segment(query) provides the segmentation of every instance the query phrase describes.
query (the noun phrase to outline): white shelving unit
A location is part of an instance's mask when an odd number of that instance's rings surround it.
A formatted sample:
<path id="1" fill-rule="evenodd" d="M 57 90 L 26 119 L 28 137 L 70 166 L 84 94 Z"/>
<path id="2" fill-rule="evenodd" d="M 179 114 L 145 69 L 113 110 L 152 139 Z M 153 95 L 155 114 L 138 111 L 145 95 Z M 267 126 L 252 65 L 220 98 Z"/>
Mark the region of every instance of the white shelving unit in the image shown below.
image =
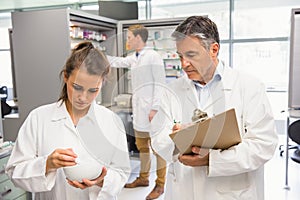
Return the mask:
<path id="1" fill-rule="evenodd" d="M 117 21 L 109 18 L 93 15 L 80 11 L 68 9 L 55 9 L 51 10 L 46 10 L 19 12 L 12 13 L 12 40 L 14 59 L 14 65 L 16 81 L 16 88 L 18 95 L 18 102 L 19 118 L 5 119 L 3 123 L 4 133 L 4 139 L 14 141 L 21 125 L 31 110 L 41 105 L 54 102 L 58 99 L 61 88 L 60 72 L 66 60 L 70 53 L 71 47 L 82 40 L 71 38 L 71 28 L 75 26 L 84 30 L 89 30 L 106 35 L 110 39 L 99 43 L 110 55 L 117 55 L 117 41 L 115 36 L 117 32 Z M 102 103 L 109 103 L 118 94 L 117 79 L 117 69 L 112 69 L 111 75 L 101 91 Z"/>

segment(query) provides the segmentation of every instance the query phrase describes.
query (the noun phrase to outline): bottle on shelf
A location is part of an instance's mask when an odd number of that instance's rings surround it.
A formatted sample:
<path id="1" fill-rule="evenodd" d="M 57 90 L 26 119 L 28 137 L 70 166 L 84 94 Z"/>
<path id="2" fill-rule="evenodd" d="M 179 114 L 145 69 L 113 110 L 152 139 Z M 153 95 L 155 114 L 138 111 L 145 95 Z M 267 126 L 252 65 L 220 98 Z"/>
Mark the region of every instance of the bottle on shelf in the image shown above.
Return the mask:
<path id="1" fill-rule="evenodd" d="M 177 78 L 181 77 L 182 75 L 182 70 L 180 66 L 178 65 L 177 64 L 176 73 Z"/>
<path id="2" fill-rule="evenodd" d="M 103 41 L 107 39 L 107 35 L 103 33 L 100 33 L 100 32 L 88 29 L 76 26 L 70 26 L 70 37 L 73 39 L 77 39 L 82 40 L 80 39 L 95 41 L 99 42 Z"/>

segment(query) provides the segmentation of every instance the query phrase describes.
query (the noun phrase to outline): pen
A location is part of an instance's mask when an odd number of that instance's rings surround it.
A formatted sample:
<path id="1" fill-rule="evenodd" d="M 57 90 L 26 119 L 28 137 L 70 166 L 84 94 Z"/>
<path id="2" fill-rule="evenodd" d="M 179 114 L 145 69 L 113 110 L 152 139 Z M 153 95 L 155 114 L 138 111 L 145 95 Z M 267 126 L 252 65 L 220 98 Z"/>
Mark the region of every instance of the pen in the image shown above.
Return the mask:
<path id="1" fill-rule="evenodd" d="M 180 123 L 180 121 L 178 121 L 174 119 L 174 121 L 173 119 L 174 124 Z"/>

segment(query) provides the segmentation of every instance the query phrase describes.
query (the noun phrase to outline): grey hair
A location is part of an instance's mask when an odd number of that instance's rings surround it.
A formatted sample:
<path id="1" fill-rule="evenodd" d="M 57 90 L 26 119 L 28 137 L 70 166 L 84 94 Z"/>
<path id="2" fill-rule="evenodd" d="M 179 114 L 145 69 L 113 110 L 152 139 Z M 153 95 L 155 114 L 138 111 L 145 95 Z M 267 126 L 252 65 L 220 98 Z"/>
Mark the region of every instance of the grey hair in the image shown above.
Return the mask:
<path id="1" fill-rule="evenodd" d="M 210 45 L 216 42 L 216 41 L 211 38 L 208 38 L 204 35 L 206 34 L 200 33 L 193 33 L 195 34 L 191 34 L 190 36 L 194 36 L 198 38 L 203 45 L 206 50 L 209 50 L 210 49 Z"/>
<path id="2" fill-rule="evenodd" d="M 211 44 L 216 43 L 220 45 L 219 33 L 216 24 L 207 17 L 205 16 L 193 16 L 186 18 L 183 22 L 178 25 L 175 30 L 172 34 L 172 37 L 177 41 L 181 40 L 189 36 L 193 36 L 199 39 L 200 43 L 201 41 L 203 45 L 206 49 L 209 49 Z"/>

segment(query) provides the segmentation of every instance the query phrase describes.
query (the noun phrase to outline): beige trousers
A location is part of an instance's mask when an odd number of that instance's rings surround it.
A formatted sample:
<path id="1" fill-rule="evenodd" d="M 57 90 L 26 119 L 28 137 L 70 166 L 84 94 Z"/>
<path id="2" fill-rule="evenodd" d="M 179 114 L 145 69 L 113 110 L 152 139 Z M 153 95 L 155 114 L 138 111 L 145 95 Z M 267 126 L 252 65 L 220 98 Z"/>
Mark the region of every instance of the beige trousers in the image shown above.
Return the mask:
<path id="1" fill-rule="evenodd" d="M 156 171 L 157 178 L 155 182 L 157 183 L 155 184 L 163 187 L 165 183 L 166 175 L 166 161 L 156 153 L 155 152 L 151 146 L 151 140 L 148 132 L 142 132 L 134 130 L 135 132 L 136 145 L 139 152 L 140 160 L 141 164 L 140 169 L 140 178 L 143 179 L 147 179 L 149 178 L 151 165 L 150 148 L 151 148 L 157 160 Z"/>

